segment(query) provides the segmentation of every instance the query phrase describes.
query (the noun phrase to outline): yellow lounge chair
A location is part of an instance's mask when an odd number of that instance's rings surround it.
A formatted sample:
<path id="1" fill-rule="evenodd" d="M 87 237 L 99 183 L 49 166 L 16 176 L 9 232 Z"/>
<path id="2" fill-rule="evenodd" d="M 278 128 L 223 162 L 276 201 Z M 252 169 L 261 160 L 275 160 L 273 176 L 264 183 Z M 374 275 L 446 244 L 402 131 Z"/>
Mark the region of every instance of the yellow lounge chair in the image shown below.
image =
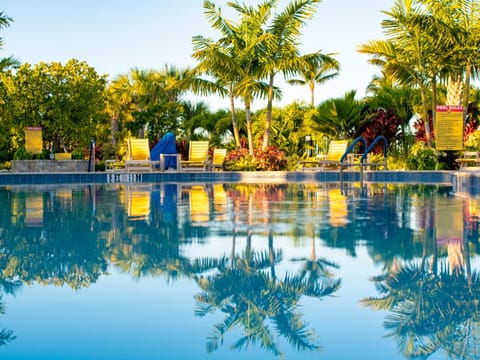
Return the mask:
<path id="1" fill-rule="evenodd" d="M 128 219 L 134 221 L 140 220 L 149 221 L 150 219 L 151 189 L 149 186 L 136 186 L 138 185 L 128 186 L 127 184 L 126 189 L 128 212 Z"/>
<path id="2" fill-rule="evenodd" d="M 330 224 L 334 227 L 342 227 L 348 225 L 348 213 L 347 200 L 346 196 L 342 194 L 341 189 L 332 189 L 328 191 L 329 216 L 330 220 Z"/>
<path id="3" fill-rule="evenodd" d="M 347 150 L 349 144 L 349 140 L 332 140 L 329 146 L 328 153 L 323 158 L 308 160 L 304 160 L 300 161 L 303 171 L 306 165 L 313 165 L 318 168 L 320 166 L 323 170 L 326 167 L 339 167 L 341 158 Z"/>
<path id="4" fill-rule="evenodd" d="M 64 152 L 62 153 L 55 153 L 54 158 L 56 160 L 71 160 L 72 158 L 72 157 L 71 153 L 68 153 Z"/>
<path id="5" fill-rule="evenodd" d="M 154 163 L 150 158 L 150 150 L 148 140 L 149 139 L 130 138 L 127 141 L 127 146 L 128 150 L 127 154 L 127 158 L 125 161 L 125 169 L 127 172 L 134 171 L 153 171 Z"/>
<path id="6" fill-rule="evenodd" d="M 208 151 L 209 141 L 190 141 L 189 146 L 189 155 L 188 160 L 181 160 L 181 165 L 182 169 L 185 168 L 202 168 L 206 171 L 206 165 L 208 161 Z"/>
<path id="7" fill-rule="evenodd" d="M 213 171 L 217 169 L 222 170 L 223 168 L 223 164 L 227 153 L 227 149 L 214 148 L 213 153 L 212 160 L 205 163 L 206 170 Z"/>
<path id="8" fill-rule="evenodd" d="M 193 185 L 189 191 L 190 199 L 190 209 L 191 221 L 195 223 L 208 223 L 209 219 L 210 211 L 209 197 L 207 192 L 203 186 L 199 185 Z"/>

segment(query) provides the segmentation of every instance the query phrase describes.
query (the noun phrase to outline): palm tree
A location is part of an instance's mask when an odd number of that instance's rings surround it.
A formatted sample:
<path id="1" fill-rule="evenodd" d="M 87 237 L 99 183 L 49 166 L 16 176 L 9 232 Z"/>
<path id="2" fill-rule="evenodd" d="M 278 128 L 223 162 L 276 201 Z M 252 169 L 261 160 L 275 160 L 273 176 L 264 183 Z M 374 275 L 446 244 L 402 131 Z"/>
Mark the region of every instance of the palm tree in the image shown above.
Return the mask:
<path id="1" fill-rule="evenodd" d="M 334 54 L 324 54 L 319 51 L 318 52 L 301 56 L 300 60 L 303 65 L 299 72 L 302 78 L 292 79 L 286 81 L 292 85 L 308 85 L 310 90 L 310 107 L 313 108 L 315 103 L 314 99 L 315 85 L 316 83 L 321 84 L 339 75 L 340 65 L 332 56 Z"/>
<path id="2" fill-rule="evenodd" d="M 397 0 L 390 12 L 384 12 L 389 18 L 381 22 L 388 39 L 383 41 L 372 41 L 359 47 L 360 52 L 372 55 L 371 63 L 382 67 L 385 75 L 393 77 L 399 84 L 419 87 L 422 100 L 423 114 L 428 146 L 431 146 L 431 137 L 428 118 L 428 95 L 427 90 L 431 89 L 432 98 L 431 107 L 434 125 L 437 100 L 437 84 L 441 79 L 449 76 L 455 80 L 464 68 L 468 68 L 476 61 L 479 42 L 478 31 L 473 31 L 471 35 L 465 35 L 474 29 L 478 29 L 478 20 L 473 20 L 470 24 L 464 21 L 461 26 L 456 25 L 457 19 L 456 12 L 463 12 L 467 7 L 472 14 L 474 19 L 478 19 L 478 5 L 471 6 L 472 1 L 439 3 L 428 0 Z M 464 43 L 468 46 L 460 45 Z"/>
<path id="3" fill-rule="evenodd" d="M 452 28 L 451 37 L 456 48 L 456 56 L 452 63 L 454 69 L 452 74 L 449 77 L 449 83 L 456 83 L 458 88 L 465 91 L 458 91 L 459 95 L 463 95 L 463 99 L 458 104 L 456 101 L 452 102 L 456 105 L 462 104 L 466 112 L 469 100 L 470 82 L 471 76 L 478 76 L 479 64 L 478 51 L 480 43 L 480 5 L 477 1 L 463 0 L 437 2 L 430 0 L 423 0 L 427 5 L 434 16 L 440 18 Z M 455 87 L 449 87 L 449 90 L 455 91 Z"/>
<path id="4" fill-rule="evenodd" d="M 240 144 L 240 137 L 235 115 L 234 99 L 238 97 L 243 99 L 245 106 L 249 152 L 253 155 L 254 148 L 251 115 L 251 104 L 255 96 L 261 96 L 266 93 L 267 85 L 257 79 L 261 77 L 258 57 L 259 47 L 265 37 L 262 27 L 270 12 L 273 4 L 273 0 L 267 0 L 256 7 L 241 5 L 236 2 L 228 4 L 240 15 L 240 22 L 236 24 L 223 18 L 221 10 L 216 8 L 214 4 L 207 0 L 204 5 L 208 19 L 213 27 L 221 31 L 223 37 L 216 42 L 199 36 L 193 38 L 195 52 L 192 56 L 202 61 L 198 69 L 217 78 L 218 82 L 225 85 L 226 91 L 229 94 L 235 140 L 238 148 Z"/>
<path id="5" fill-rule="evenodd" d="M 216 81 L 210 83 L 213 88 L 212 93 L 217 92 L 229 96 L 230 104 L 231 119 L 236 147 L 240 148 L 240 141 L 239 128 L 236 117 L 235 102 L 235 93 L 234 89 L 237 78 L 231 69 L 235 68 L 235 58 L 226 52 L 227 49 L 223 49 L 221 45 L 201 36 L 196 36 L 193 38 L 194 50 L 192 57 L 200 61 L 198 66 L 193 70 L 200 75 L 205 74 L 213 77 Z M 197 93 L 205 87 L 202 85 L 198 86 L 194 83 L 194 92 Z M 208 81 L 198 77 L 197 83 L 208 83 Z"/>
<path id="6" fill-rule="evenodd" d="M 268 35 L 266 39 L 260 61 L 264 64 L 263 73 L 268 79 L 268 86 L 267 109 L 265 123 L 265 131 L 263 139 L 262 149 L 266 150 L 270 142 L 270 130 L 272 118 L 273 100 L 275 95 L 274 88 L 274 80 L 277 73 L 282 72 L 287 75 L 294 74 L 302 66 L 298 56 L 299 38 L 301 34 L 300 30 L 307 20 L 312 18 L 316 10 L 316 6 L 321 0 L 292 0 L 283 11 L 275 15 L 266 31 Z M 276 4 L 277 0 L 272 3 Z"/>
<path id="7" fill-rule="evenodd" d="M 362 300 L 362 304 L 376 311 L 388 311 L 384 324 L 385 328 L 391 332 L 387 335 L 395 338 L 407 357 L 427 357 L 438 351 L 442 350 L 452 358 L 474 359 L 478 357 L 478 320 L 479 312 L 476 304 L 480 278 L 478 273 L 472 274 L 472 283 L 457 273 L 449 274 L 447 266 L 440 266 L 442 270 L 438 273 L 434 273 L 428 268 L 434 266 L 426 264 L 405 264 L 373 278 L 376 284 L 376 288 L 383 296 L 366 298 Z"/>
<path id="8" fill-rule="evenodd" d="M 353 90 L 345 94 L 343 98 L 330 99 L 320 104 L 317 108 L 315 112 L 311 113 L 311 125 L 313 129 L 331 138 L 338 139 L 345 139 L 352 138 L 361 127 L 367 119 L 362 119 L 362 110 L 364 106 L 360 102 L 355 99 L 356 91 Z"/>

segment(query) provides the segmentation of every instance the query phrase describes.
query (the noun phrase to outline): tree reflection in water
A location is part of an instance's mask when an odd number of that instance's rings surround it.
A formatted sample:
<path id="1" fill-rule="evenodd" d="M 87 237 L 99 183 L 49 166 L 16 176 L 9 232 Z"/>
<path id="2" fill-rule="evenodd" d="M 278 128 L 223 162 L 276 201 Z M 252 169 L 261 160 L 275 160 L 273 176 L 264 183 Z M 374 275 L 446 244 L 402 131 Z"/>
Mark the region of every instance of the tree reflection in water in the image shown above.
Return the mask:
<path id="1" fill-rule="evenodd" d="M 274 250 L 274 239 L 270 221 L 272 215 L 270 207 L 261 209 L 263 223 L 267 226 L 268 251 L 256 252 L 252 250 L 252 230 L 255 226 L 253 210 L 255 204 L 266 204 L 270 206 L 275 202 L 268 198 L 270 193 L 277 197 L 280 191 L 273 186 L 260 187 L 256 186 L 247 187 L 243 186 L 243 195 L 232 196 L 237 222 L 239 214 L 247 212 L 246 217 L 248 227 L 245 232 L 246 238 L 245 249 L 241 255 L 236 255 L 235 246 L 238 230 L 234 231 L 232 238 L 232 250 L 229 263 L 224 263 L 216 269 L 216 273 L 203 276 L 196 276 L 196 280 L 202 291 L 195 297 L 197 302 L 196 315 L 203 316 L 218 310 L 225 314 L 224 320 L 216 324 L 208 337 L 207 348 L 209 352 L 215 351 L 224 341 L 227 333 L 237 329 L 242 330 L 242 336 L 232 344 L 231 348 L 240 350 L 256 344 L 277 356 L 283 355 L 277 337 L 284 337 L 296 351 L 317 350 L 321 347 L 315 333 L 303 318 L 299 305 L 302 295 L 320 299 L 333 294 L 340 288 L 340 280 L 332 280 L 317 276 L 293 275 L 287 271 L 281 280 L 277 277 L 275 267 L 282 259 L 282 252 Z M 267 197 L 269 201 L 262 201 L 262 197 Z M 241 228 L 236 222 L 235 229 Z M 317 258 L 312 261 L 317 264 Z M 314 270 L 314 274 L 320 273 Z"/>
<path id="2" fill-rule="evenodd" d="M 443 352 L 451 359 L 479 359 L 480 352 L 480 273 L 471 270 L 470 249 L 478 239 L 478 234 L 471 239 L 466 229 L 478 228 L 478 219 L 464 219 L 464 208 L 468 206 L 468 199 L 462 208 L 455 208 L 456 203 L 445 200 L 432 204 L 432 197 L 424 198 L 421 213 L 426 216 L 422 221 L 433 224 L 434 231 L 430 228 L 422 233 L 423 257 L 416 261 L 412 260 L 403 262 L 399 259 L 382 274 L 371 278 L 381 296 L 362 299 L 362 304 L 376 311 L 387 311 L 383 327 L 389 331 L 387 335 L 393 337 L 401 350 L 407 358 L 426 358 L 437 352 Z M 461 223 L 463 228 L 457 229 L 457 234 L 465 238 L 454 237 L 455 225 L 451 221 Z M 449 233 L 451 239 L 446 239 L 441 236 L 442 232 Z M 448 218 L 439 216 L 444 211 Z M 435 208 L 435 217 L 431 212 Z"/>
<path id="3" fill-rule="evenodd" d="M 22 285 L 21 281 L 17 280 L 12 280 L 1 278 L 0 281 L 0 287 L 3 294 L 15 295 L 17 291 L 21 289 Z M 2 328 L 0 328 L 0 346 L 3 346 L 12 341 L 16 339 L 13 330 Z M 0 314 L 5 314 L 5 308 L 2 300 L 4 295 L 0 294 Z M 0 263 L 4 261 L 0 261 Z"/>
<path id="4" fill-rule="evenodd" d="M 152 276 L 175 282 L 181 277 L 199 285 L 195 309 L 197 315 L 219 314 L 223 319 L 214 325 L 208 336 L 207 349 L 212 352 L 231 340 L 234 350 L 256 346 L 281 357 L 286 343 L 298 351 L 317 351 L 322 345 L 312 327 L 306 321 L 300 307 L 306 297 L 320 299 L 338 292 L 342 283 L 335 273 L 339 266 L 320 251 L 341 248 L 350 257 L 363 256 L 358 250 L 363 248 L 380 273 L 373 278 L 380 294 L 361 301 L 369 308 L 388 312 L 384 324 L 386 330 L 407 357 L 427 357 L 436 352 L 443 352 L 451 358 L 478 359 L 480 277 L 469 261 L 479 253 L 478 210 L 476 216 L 470 199 L 454 201 L 436 188 L 423 192 L 411 187 L 380 190 L 366 196 L 361 193 L 341 197 L 328 186 L 312 184 L 266 185 L 231 184 L 215 187 L 208 183 L 196 188 L 209 206 L 193 208 L 192 186 L 172 184 L 112 184 L 104 185 L 77 186 L 69 188 L 51 187 L 43 191 L 19 187 L 12 190 L 0 189 L 0 202 L 7 205 L 0 208 L 0 294 L 14 294 L 22 284 L 65 285 L 76 291 L 91 285 L 113 268 L 139 279 Z M 12 330 L 0 330 L 0 345 L 15 339 Z M 288 260 L 281 248 L 294 252 Z M 232 241 L 223 249 L 225 239 Z M 295 252 L 304 248 L 305 254 Z"/>

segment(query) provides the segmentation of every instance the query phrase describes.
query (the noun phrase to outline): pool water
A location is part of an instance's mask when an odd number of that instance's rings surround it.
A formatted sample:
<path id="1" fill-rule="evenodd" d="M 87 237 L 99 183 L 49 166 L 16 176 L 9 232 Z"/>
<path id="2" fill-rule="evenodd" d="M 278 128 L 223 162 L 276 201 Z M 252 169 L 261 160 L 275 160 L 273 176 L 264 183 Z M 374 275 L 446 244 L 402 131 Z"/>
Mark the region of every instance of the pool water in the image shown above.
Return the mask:
<path id="1" fill-rule="evenodd" d="M 478 359 L 480 281 L 478 269 L 480 199 L 453 196 L 449 187 L 428 185 L 352 184 L 342 188 L 328 183 L 266 184 L 141 184 L 25 186 L 0 187 L 0 290 L 3 313 L 0 317 L 0 359 L 406 359 L 415 357 L 434 359 Z"/>

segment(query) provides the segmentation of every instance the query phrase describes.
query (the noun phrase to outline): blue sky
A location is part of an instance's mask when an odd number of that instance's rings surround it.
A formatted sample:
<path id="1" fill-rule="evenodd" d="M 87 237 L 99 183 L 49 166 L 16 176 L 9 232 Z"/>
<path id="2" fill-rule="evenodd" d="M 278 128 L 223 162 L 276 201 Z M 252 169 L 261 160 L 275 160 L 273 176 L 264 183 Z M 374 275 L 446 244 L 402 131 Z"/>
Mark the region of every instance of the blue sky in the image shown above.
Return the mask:
<path id="1" fill-rule="evenodd" d="M 0 33 L 4 41 L 1 56 L 15 56 L 23 62 L 34 64 L 41 62 L 65 62 L 72 58 L 85 61 L 100 74 L 107 74 L 112 78 L 135 67 L 143 69 L 160 69 L 166 64 L 173 64 L 179 67 L 193 66 L 191 36 L 200 35 L 218 38 L 218 33 L 211 29 L 204 15 L 202 0 L 43 0 L 3 0 L 0 10 L 15 20 L 11 26 Z M 389 11 L 395 0 L 323 0 L 318 6 L 316 15 L 304 26 L 302 40 L 302 52 L 306 53 L 321 50 L 325 53 L 335 53 L 342 67 L 340 77 L 316 88 L 315 99 L 316 104 L 329 98 L 342 96 L 348 91 L 356 89 L 358 98 L 364 96 L 366 86 L 379 69 L 367 64 L 367 56 L 360 54 L 356 51 L 358 45 L 373 39 L 383 39 L 380 23 L 385 17 L 381 10 Z M 309 101 L 309 90 L 305 87 L 291 86 L 284 83 L 279 75 L 276 85 L 283 90 L 283 99 L 275 104 L 282 106 L 296 100 Z M 210 105 L 211 109 L 228 108 L 228 101 L 212 97 L 200 99 Z M 217 5 L 222 7 L 227 18 L 235 18 L 228 11 L 227 0 L 213 0 Z M 265 107 L 264 100 L 256 100 L 254 108 Z M 282 0 L 278 9 L 283 9 L 287 1 Z M 254 4 L 260 1 L 244 0 L 245 3 Z"/>

